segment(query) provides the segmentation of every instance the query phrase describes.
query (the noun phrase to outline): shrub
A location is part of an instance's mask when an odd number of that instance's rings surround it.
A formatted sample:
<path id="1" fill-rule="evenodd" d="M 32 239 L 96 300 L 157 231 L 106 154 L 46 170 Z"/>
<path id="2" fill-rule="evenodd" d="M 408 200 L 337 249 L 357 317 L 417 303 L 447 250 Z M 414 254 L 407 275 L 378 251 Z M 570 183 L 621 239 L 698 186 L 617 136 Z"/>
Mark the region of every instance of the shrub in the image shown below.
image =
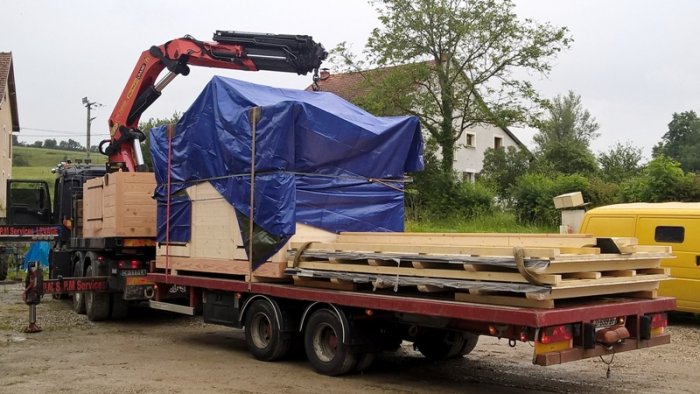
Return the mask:
<path id="1" fill-rule="evenodd" d="M 513 196 L 515 200 L 515 211 L 518 218 L 521 222 L 529 222 L 549 226 L 555 226 L 560 221 L 560 214 L 554 207 L 553 198 L 558 195 L 578 191 L 582 192 L 586 201 L 590 201 L 590 196 L 588 192 L 589 184 L 587 179 L 580 175 L 562 175 L 552 178 L 542 174 L 527 174 L 518 179 L 513 189 Z"/>

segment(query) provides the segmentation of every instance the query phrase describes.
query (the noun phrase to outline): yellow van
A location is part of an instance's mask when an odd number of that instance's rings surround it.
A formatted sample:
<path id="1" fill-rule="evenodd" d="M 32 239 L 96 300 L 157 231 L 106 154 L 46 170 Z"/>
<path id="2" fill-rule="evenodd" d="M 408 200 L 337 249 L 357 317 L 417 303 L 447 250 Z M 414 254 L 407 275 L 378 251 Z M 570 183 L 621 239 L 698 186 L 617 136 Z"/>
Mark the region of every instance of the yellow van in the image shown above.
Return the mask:
<path id="1" fill-rule="evenodd" d="M 670 268 L 672 279 L 660 283 L 659 295 L 677 297 L 677 310 L 695 313 L 700 313 L 700 202 L 681 203 L 676 201 L 667 203 L 642 203 L 618 204 L 596 208 L 586 212 L 579 232 L 604 237 L 636 237 L 641 245 L 660 245 L 671 246 L 676 258 L 662 261 L 662 265 Z"/>

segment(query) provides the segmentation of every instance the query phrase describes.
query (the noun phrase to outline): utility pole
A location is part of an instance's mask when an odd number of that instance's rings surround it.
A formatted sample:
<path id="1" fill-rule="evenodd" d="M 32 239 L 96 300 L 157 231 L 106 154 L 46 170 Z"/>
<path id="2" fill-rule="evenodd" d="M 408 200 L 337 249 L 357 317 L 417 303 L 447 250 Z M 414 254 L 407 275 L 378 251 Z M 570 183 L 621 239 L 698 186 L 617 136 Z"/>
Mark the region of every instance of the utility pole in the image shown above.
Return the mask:
<path id="1" fill-rule="evenodd" d="M 90 138 L 91 122 L 96 118 L 91 116 L 91 108 L 101 106 L 101 104 L 94 102 L 89 101 L 88 97 L 83 97 L 82 102 L 87 109 L 87 134 L 86 149 L 87 159 L 91 158 L 90 157 Z"/>

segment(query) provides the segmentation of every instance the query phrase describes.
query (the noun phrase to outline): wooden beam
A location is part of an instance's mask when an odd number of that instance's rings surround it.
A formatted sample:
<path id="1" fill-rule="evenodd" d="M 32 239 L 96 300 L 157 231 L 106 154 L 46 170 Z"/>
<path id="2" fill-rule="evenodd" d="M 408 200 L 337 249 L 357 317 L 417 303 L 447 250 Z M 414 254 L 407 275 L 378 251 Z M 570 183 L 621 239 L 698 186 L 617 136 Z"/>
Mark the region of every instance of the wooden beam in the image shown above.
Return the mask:
<path id="1" fill-rule="evenodd" d="M 532 299 L 522 297 L 510 296 L 484 295 L 470 294 L 457 292 L 455 295 L 455 301 L 477 303 L 517 307 L 538 308 L 550 309 L 555 307 L 554 300 L 550 300 L 546 299 L 542 300 Z"/>

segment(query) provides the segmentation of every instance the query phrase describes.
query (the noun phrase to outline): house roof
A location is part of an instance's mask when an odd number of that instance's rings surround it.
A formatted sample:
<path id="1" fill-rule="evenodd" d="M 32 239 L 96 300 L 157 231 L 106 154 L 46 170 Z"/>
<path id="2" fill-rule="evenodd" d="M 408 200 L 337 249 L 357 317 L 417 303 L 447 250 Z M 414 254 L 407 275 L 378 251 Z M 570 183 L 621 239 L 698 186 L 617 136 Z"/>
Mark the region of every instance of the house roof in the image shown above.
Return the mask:
<path id="1" fill-rule="evenodd" d="M 8 93 L 12 118 L 12 131 L 17 132 L 20 130 L 17 107 L 16 94 L 12 56 L 12 52 L 0 52 L 0 106 L 1 104 L 6 92 Z"/>
<path id="2" fill-rule="evenodd" d="M 310 91 L 315 90 L 320 91 L 331 92 L 339 96 L 348 101 L 355 101 L 356 98 L 361 97 L 369 92 L 372 88 L 369 84 L 363 83 L 364 78 L 363 73 L 376 73 L 388 70 L 386 69 L 375 69 L 359 72 L 350 72 L 346 73 L 332 74 L 326 68 L 320 72 L 320 78 L 317 82 L 317 87 L 313 84 L 309 85 L 305 90 Z M 497 126 L 504 132 L 522 149 L 529 152 L 529 150 L 506 126 Z M 485 105 L 480 96 L 479 101 Z"/>

